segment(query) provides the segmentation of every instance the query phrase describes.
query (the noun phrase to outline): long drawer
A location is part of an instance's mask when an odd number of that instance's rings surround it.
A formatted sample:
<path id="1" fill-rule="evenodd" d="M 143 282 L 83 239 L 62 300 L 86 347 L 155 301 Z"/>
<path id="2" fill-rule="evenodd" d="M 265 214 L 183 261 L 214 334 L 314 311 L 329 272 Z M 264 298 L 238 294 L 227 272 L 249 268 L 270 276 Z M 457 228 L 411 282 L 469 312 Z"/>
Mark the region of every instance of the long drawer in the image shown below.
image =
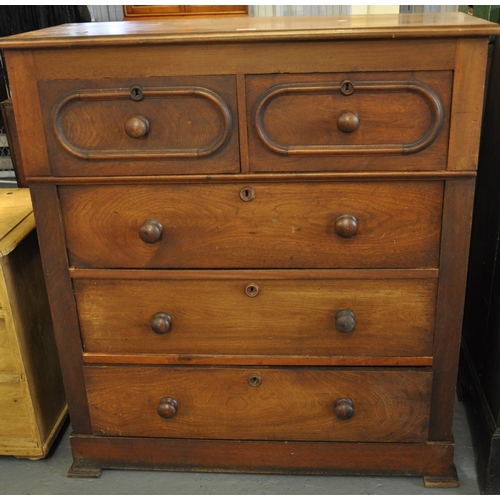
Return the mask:
<path id="1" fill-rule="evenodd" d="M 86 366 L 84 370 L 93 432 L 98 435 L 231 439 L 258 439 L 279 440 L 417 442 L 427 438 L 432 372 L 427 370 L 352 370 L 221 368 L 129 367 Z"/>
<path id="2" fill-rule="evenodd" d="M 66 233 L 70 264 L 78 268 L 237 268 L 438 268 L 443 191 L 443 181 L 396 182 L 288 183 L 147 185 L 143 186 L 63 186 L 59 188 Z"/>
<path id="3" fill-rule="evenodd" d="M 286 279 L 288 273 L 284 271 L 282 279 L 267 279 L 264 273 L 256 271 L 244 280 L 236 270 L 220 279 L 219 272 L 191 273 L 191 279 L 185 279 L 177 272 L 172 280 L 167 272 L 162 279 L 75 279 L 74 283 L 84 351 L 90 353 L 124 354 L 217 355 L 267 355 L 326 356 L 359 356 L 376 357 L 399 356 L 432 356 L 437 279 L 382 279 L 340 279 Z"/>

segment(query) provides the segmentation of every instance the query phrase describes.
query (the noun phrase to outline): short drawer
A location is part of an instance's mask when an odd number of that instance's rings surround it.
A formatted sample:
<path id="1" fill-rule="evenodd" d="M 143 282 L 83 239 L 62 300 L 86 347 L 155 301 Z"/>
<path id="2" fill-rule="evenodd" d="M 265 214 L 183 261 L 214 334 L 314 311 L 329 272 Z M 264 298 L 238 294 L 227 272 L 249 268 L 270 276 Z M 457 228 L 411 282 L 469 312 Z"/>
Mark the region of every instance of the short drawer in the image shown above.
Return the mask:
<path id="1" fill-rule="evenodd" d="M 282 278 L 269 279 L 263 272 L 248 273 L 242 278 L 237 271 L 220 276 L 220 272 L 190 272 L 190 279 L 183 278 L 181 273 L 162 273 L 162 279 L 144 279 L 144 273 L 137 272 L 136 279 L 75 279 L 74 283 L 84 350 L 88 353 L 130 354 L 206 355 L 216 357 L 221 355 L 294 356 L 308 357 L 312 363 L 314 357 L 345 357 L 432 356 L 437 279 L 384 279 L 382 272 L 380 279 L 306 279 L 295 276 L 287 279 L 290 272 L 281 272 Z"/>
<path id="2" fill-rule="evenodd" d="M 86 366 L 84 370 L 93 432 L 98 435 L 225 439 L 241 439 L 390 442 L 419 442 L 427 439 L 432 372 L 423 370 L 367 370 L 224 368 L 128 367 Z"/>
<path id="3" fill-rule="evenodd" d="M 141 186 L 64 186 L 59 188 L 71 266 L 82 268 L 360 268 L 436 268 L 438 263 L 443 192 L 443 181 L 427 182 L 264 183 L 242 184 L 192 184 Z"/>
<path id="4" fill-rule="evenodd" d="M 49 157 L 53 175 L 79 176 L 215 173 L 239 172 L 239 161 L 235 78 L 231 76 L 209 76 L 118 80 L 59 81 L 41 82 L 39 88 Z"/>
<path id="5" fill-rule="evenodd" d="M 433 170 L 446 169 L 447 159 L 452 72 L 440 72 L 271 75 L 247 76 L 246 81 L 247 107 L 249 130 L 249 159 L 251 171 L 420 170 Z"/>

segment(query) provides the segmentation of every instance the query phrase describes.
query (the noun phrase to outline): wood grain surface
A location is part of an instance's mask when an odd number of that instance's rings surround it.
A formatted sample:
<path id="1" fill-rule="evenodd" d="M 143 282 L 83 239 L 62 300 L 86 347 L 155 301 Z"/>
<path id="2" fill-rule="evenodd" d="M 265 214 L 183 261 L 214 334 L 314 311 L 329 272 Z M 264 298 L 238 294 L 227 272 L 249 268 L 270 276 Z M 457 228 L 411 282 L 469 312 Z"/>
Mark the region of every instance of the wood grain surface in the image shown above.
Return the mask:
<path id="1" fill-rule="evenodd" d="M 153 368 L 86 366 L 85 373 L 94 434 L 102 435 L 231 439 L 312 440 L 411 442 L 424 441 L 427 436 L 429 401 L 432 373 L 424 370 L 357 370 L 220 368 Z M 348 396 L 354 403 L 354 416 L 348 420 L 339 420 L 334 413 L 334 406 L 337 400 Z M 162 419 L 157 413 L 158 404 L 163 397 L 174 397 L 178 403 L 178 412 L 172 419 Z M 256 387 L 250 386 L 248 378 L 260 374 L 263 383 Z M 123 384 L 123 380 L 132 380 L 135 384 Z"/>
<path id="2" fill-rule="evenodd" d="M 500 33 L 499 25 L 459 13 L 393 15 L 392 14 L 355 16 L 319 16 L 264 18 L 245 17 L 234 19 L 207 19 L 171 20 L 162 22 L 148 21 L 117 23 L 86 23 L 53 27 L 30 33 L 25 33 L 6 38 L 0 46 L 4 48 L 41 47 L 52 47 L 63 46 L 70 42 L 72 46 L 91 45 L 132 45 L 139 40 L 143 43 L 166 43 L 224 41 L 241 40 L 245 41 L 318 39 L 381 38 L 391 39 L 400 38 L 476 36 L 486 36 Z"/>
<path id="3" fill-rule="evenodd" d="M 333 367 L 433 367 L 433 356 L 374 357 L 358 356 L 297 356 L 285 355 L 281 356 L 273 355 L 223 355 L 219 354 L 213 355 L 206 355 L 134 354 L 119 354 L 83 353 L 84 362 L 89 364 L 130 365 L 180 365 L 203 366 L 262 366 Z"/>
<path id="4" fill-rule="evenodd" d="M 12 455 L 21 457 L 40 458 L 46 456 L 67 412 L 66 401 L 55 343 L 52 323 L 39 252 L 31 201 L 28 189 L 1 189 L 0 194 L 0 455 Z"/>
<path id="5" fill-rule="evenodd" d="M 429 72 L 395 73 L 379 72 L 375 73 L 359 73 L 263 75 L 251 75 L 246 77 L 249 138 L 250 171 L 259 171 L 378 170 L 422 170 L 446 168 L 452 72 Z M 347 111 L 357 114 L 359 125 L 352 133 L 341 132 L 337 122 L 339 116 Z M 344 96 L 340 88 L 343 81 L 353 82 L 353 93 Z M 417 151 L 412 145 L 425 139 L 431 142 Z"/>
<path id="6" fill-rule="evenodd" d="M 146 78 L 64 81 L 41 82 L 39 86 L 51 168 L 55 175 L 130 175 L 214 173 L 240 172 L 236 95 L 236 79 L 232 76 L 212 76 L 208 77 Z M 136 138 L 128 136 L 124 127 L 130 117 L 142 117 L 148 121 L 148 129 L 144 136 Z M 131 97 L 137 87 L 142 94 L 141 98 Z"/>
<path id="7" fill-rule="evenodd" d="M 453 111 L 450 133 L 450 139 L 448 163 L 448 170 L 476 170 L 477 166 L 482 117 L 488 47 L 487 39 L 474 39 L 472 40 L 458 40 L 456 55 L 457 60 L 456 65 L 457 69 L 454 74 Z"/>
<path id="8" fill-rule="evenodd" d="M 312 364 L 315 356 L 396 356 L 430 356 L 432 351 L 437 280 L 267 280 L 256 271 L 252 279 L 242 279 L 235 271 L 231 280 L 219 278 L 216 271 L 203 279 L 152 281 L 145 279 L 129 280 L 74 280 L 84 350 L 89 353 L 125 354 L 216 355 L 283 355 L 307 356 Z M 351 333 L 343 333 L 336 328 L 336 314 L 345 308 L 354 312 L 356 325 Z M 151 330 L 151 321 L 157 312 L 166 312 L 173 318 L 169 332 L 159 335 Z M 257 297 L 247 297 L 245 288 L 252 281 L 261 289 Z"/>
<path id="9" fill-rule="evenodd" d="M 439 251 L 442 194 L 443 182 L 367 183 L 252 184 L 257 194 L 251 202 L 241 201 L 240 191 L 248 186 L 243 184 L 225 185 L 212 185 L 209 190 L 203 185 L 135 186 L 63 187 L 59 189 L 71 265 L 75 267 L 118 268 L 403 268 L 436 267 Z M 153 244 L 144 243 L 137 233 L 144 222 L 153 217 L 165 227 L 161 240 Z M 334 230 L 336 218 L 346 213 L 354 215 L 359 221 L 357 235 L 351 238 L 340 237 Z"/>
<path id="10" fill-rule="evenodd" d="M 10 189 L 0 189 L 0 210 L 1 214 L 0 223 L 0 256 L 6 256 L 35 228 L 35 224 L 29 190 L 25 189 L 12 188 Z"/>
<path id="11" fill-rule="evenodd" d="M 76 435 L 70 437 L 74 458 L 73 469 L 83 472 L 100 473 L 100 468 L 139 469 L 202 472 L 215 470 L 219 471 L 274 474 L 278 473 L 301 474 L 357 475 L 361 474 L 398 476 L 421 475 L 452 476 L 455 469 L 453 462 L 454 444 L 449 442 L 401 443 L 357 443 L 336 442 L 268 441 L 200 440 L 153 438 L 129 438 Z"/>
<path id="12" fill-rule="evenodd" d="M 4 450 L 6 443 L 5 436 L 8 436 L 8 441 L 18 441 L 11 444 L 18 444 L 21 440 L 25 446 L 28 443 L 35 443 L 38 436 L 35 428 L 33 414 L 26 385 L 19 380 L 15 381 L 4 381 L 0 383 L 0 420 L 2 423 L 2 430 L 0 434 L 0 451 Z"/>
<path id="13" fill-rule="evenodd" d="M 469 254 L 475 181 L 471 180 L 459 182 L 447 181 L 445 191 L 445 208 L 443 216 L 442 247 L 440 266 L 440 276 L 438 288 L 434 354 L 435 358 L 434 371 L 435 375 L 432 394 L 430 440 L 444 440 L 452 438 L 452 426 L 458 365 L 467 272 L 467 266 Z"/>
<path id="14" fill-rule="evenodd" d="M 30 185 L 30 190 L 32 197 L 35 213 L 43 214 L 37 221 L 37 232 L 40 243 L 40 253 L 42 261 L 54 330 L 56 343 L 63 376 L 63 382 L 68 403 L 72 427 L 76 433 L 91 433 L 90 419 L 87 407 L 87 401 L 83 370 L 82 351 L 75 300 L 71 281 L 69 276 L 67 255 L 65 251 L 65 238 L 56 186 L 48 186 Z"/>
<path id="15" fill-rule="evenodd" d="M 12 94 L 14 110 L 16 129 L 20 147 L 22 165 L 25 175 L 50 175 L 50 169 L 43 127 L 39 126 L 43 122 L 37 85 L 37 81 L 34 77 L 37 72 L 32 50 L 22 50 L 11 53 L 6 60 L 6 66 L 9 76 L 9 84 L 11 89 L 17 89 Z"/>
<path id="16" fill-rule="evenodd" d="M 421 181 L 430 180 L 463 179 L 474 178 L 478 175 L 476 171 L 462 171 L 438 170 L 436 171 L 382 171 L 372 172 L 368 171 L 348 172 L 285 172 L 275 173 L 271 176 L 267 173 L 246 173 L 226 175 L 222 174 L 205 175 L 201 174 L 190 175 L 126 176 L 87 176 L 62 177 L 46 176 L 42 177 L 34 176 L 29 178 L 30 182 L 38 184 L 65 185 L 119 185 L 178 184 L 201 183 L 211 184 L 243 182 L 248 183 L 263 181 L 270 183 L 311 181 L 318 182 L 345 181 L 388 181 L 416 180 Z"/>
<path id="17" fill-rule="evenodd" d="M 0 319 L 0 374 L 4 375 L 7 371 L 7 373 L 17 372 L 19 368 L 18 366 L 19 360 L 18 356 L 15 356 L 14 349 L 17 349 L 17 345 L 15 344 L 10 332 L 6 325 L 4 317 L 9 309 L 7 304 L 2 304 L 1 313 L 2 317 Z M 0 290 L 2 302 L 8 299 L 4 289 Z"/>
<path id="18" fill-rule="evenodd" d="M 487 36 L 500 34 L 499 25 L 458 13 L 415 15 L 224 19 L 65 25 L 6 38 L 0 42 L 5 54 L 23 162 L 32 190 L 46 278 L 73 427 L 74 475 L 98 475 L 101 467 L 312 473 L 420 474 L 454 480 L 452 429 L 453 404 L 483 94 Z M 203 100 L 212 91 L 226 104 L 215 108 Z M 352 81 L 353 92 L 337 93 L 343 79 Z M 146 88 L 143 98 L 131 91 L 136 85 Z M 175 86 L 187 94 L 161 94 Z M 208 88 L 192 99 L 189 91 Z"/>
<path id="19" fill-rule="evenodd" d="M 42 81 L 54 80 L 128 78 L 133 74 L 137 78 L 174 76 L 231 75 L 288 73 L 380 71 L 452 70 L 455 65 L 456 40 L 451 39 L 424 39 L 420 40 L 398 40 L 399 57 L 395 59 L 392 53 L 393 42 L 385 40 L 348 42 L 350 41 L 335 41 L 335 57 L 324 57 L 332 48 L 332 42 L 315 41 L 284 43 L 261 42 L 257 44 L 235 43 L 208 43 L 201 45 L 154 45 L 148 47 L 148 56 L 144 59 L 144 48 L 138 45 L 125 47 L 126 56 L 117 57 L 117 47 L 99 47 L 98 51 L 88 47 L 77 48 L 73 46 L 71 51 L 49 50 L 34 51 L 37 78 Z M 82 66 L 80 60 L 92 61 Z"/>
<path id="20" fill-rule="evenodd" d="M 60 418 L 66 414 L 66 400 L 58 354 L 55 342 L 53 326 L 40 257 L 36 232 L 32 231 L 17 247 L 14 251 L 2 259 L 3 276 L 8 290 L 12 317 L 15 327 L 15 336 L 10 338 L 16 344 L 12 354 L 19 356 L 18 363 L 21 370 L 16 373 L 23 373 L 22 384 L 26 384 L 29 397 L 29 405 L 36 427 L 33 433 L 39 441 L 40 448 L 47 444 L 50 436 L 58 426 Z M 39 454 L 48 453 L 48 447 Z"/>

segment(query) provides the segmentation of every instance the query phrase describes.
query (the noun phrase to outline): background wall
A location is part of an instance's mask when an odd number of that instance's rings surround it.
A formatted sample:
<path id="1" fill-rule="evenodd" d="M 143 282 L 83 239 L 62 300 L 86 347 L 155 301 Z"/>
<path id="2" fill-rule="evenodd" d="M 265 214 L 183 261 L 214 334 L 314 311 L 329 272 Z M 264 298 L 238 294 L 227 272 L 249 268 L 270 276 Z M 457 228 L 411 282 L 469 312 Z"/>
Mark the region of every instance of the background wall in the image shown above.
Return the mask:
<path id="1" fill-rule="evenodd" d="M 457 10 L 458 6 L 453 5 L 407 6 L 391 5 L 387 6 L 379 5 L 312 5 L 249 5 L 249 15 L 256 17 L 285 16 L 310 15 L 339 15 L 360 14 L 393 13 L 403 13 L 442 12 L 440 11 L 452 12 Z M 88 7 L 93 21 L 119 21 L 123 20 L 123 13 L 122 6 L 118 5 L 89 5 Z"/>
<path id="2" fill-rule="evenodd" d="M 123 20 L 123 7 L 120 5 L 89 5 L 88 7 L 93 21 L 100 22 L 115 21 L 119 21 Z"/>
<path id="3" fill-rule="evenodd" d="M 346 15 L 351 13 L 351 5 L 323 5 L 319 6 L 311 5 L 249 5 L 249 15 L 256 17 L 289 16 L 314 15 Z"/>

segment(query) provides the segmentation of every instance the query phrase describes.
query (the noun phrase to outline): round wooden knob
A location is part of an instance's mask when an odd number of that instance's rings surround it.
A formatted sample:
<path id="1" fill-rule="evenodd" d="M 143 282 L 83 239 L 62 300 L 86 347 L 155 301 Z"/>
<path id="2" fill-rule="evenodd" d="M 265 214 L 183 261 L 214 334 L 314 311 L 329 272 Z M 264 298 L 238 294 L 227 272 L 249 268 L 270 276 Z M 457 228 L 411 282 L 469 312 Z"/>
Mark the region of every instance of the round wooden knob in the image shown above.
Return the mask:
<path id="1" fill-rule="evenodd" d="M 354 313 L 350 309 L 345 309 L 337 312 L 336 317 L 336 327 L 338 331 L 345 333 L 349 333 L 353 331 L 356 325 Z"/>
<path id="2" fill-rule="evenodd" d="M 357 218 L 355 216 L 348 214 L 343 214 L 336 219 L 335 226 L 335 230 L 338 235 L 344 238 L 349 238 L 354 236 L 357 234 L 358 224 Z"/>
<path id="3" fill-rule="evenodd" d="M 139 138 L 144 136 L 148 133 L 149 129 L 149 122 L 147 118 L 141 115 L 135 115 L 128 118 L 125 122 L 124 127 L 126 134 L 132 138 Z"/>
<path id="4" fill-rule="evenodd" d="M 146 243 L 154 243 L 160 240 L 162 235 L 163 229 L 162 224 L 158 221 L 154 219 L 147 219 L 143 224 L 139 230 L 139 235 L 142 240 Z"/>
<path id="5" fill-rule="evenodd" d="M 345 133 L 351 133 L 356 130 L 359 124 L 359 120 L 358 116 L 355 112 L 349 111 L 343 111 L 340 115 L 337 120 L 338 129 Z"/>
<path id="6" fill-rule="evenodd" d="M 171 316 L 167 313 L 163 312 L 159 312 L 155 314 L 155 315 L 151 323 L 151 329 L 157 334 L 163 334 L 167 333 L 170 329 L 172 325 L 172 320 Z"/>
<path id="7" fill-rule="evenodd" d="M 347 398 L 340 398 L 335 404 L 334 410 L 335 414 L 339 419 L 343 420 L 347 420 L 353 417 L 354 412 L 352 399 Z"/>
<path id="8" fill-rule="evenodd" d="M 170 397 L 164 397 L 159 403 L 157 411 L 159 416 L 165 419 L 168 419 L 173 417 L 176 415 L 178 407 L 178 402 L 174 398 Z"/>

